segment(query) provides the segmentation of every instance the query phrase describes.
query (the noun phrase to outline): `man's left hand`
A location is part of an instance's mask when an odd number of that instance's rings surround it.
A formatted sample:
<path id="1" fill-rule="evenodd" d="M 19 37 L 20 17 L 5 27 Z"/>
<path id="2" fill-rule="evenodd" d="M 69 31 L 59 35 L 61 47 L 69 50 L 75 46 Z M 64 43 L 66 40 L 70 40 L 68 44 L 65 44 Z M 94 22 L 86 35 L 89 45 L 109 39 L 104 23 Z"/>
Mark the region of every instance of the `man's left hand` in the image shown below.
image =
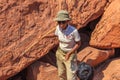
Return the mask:
<path id="1" fill-rule="evenodd" d="M 65 56 L 65 60 L 66 62 L 69 58 L 71 54 L 69 53 L 68 52 Z"/>

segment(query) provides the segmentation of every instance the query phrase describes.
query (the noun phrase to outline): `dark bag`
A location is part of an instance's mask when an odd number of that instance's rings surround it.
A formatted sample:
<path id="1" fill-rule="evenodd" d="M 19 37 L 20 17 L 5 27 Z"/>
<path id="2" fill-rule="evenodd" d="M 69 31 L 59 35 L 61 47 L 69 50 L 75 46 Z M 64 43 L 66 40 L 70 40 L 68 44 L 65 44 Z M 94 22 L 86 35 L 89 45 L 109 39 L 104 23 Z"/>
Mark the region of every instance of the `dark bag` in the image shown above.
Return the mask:
<path id="1" fill-rule="evenodd" d="M 94 72 L 93 67 L 88 64 L 84 63 L 86 62 L 80 62 L 82 63 L 78 64 L 78 68 L 77 75 L 80 80 L 93 80 Z"/>

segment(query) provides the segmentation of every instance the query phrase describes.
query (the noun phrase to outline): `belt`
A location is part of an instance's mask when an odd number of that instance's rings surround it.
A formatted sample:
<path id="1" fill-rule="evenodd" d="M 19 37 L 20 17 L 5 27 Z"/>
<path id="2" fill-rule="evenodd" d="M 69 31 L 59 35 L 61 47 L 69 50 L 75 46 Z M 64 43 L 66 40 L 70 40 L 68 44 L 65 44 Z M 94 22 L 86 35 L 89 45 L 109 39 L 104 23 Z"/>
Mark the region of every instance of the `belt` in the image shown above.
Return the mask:
<path id="1" fill-rule="evenodd" d="M 62 52 L 66 54 L 67 53 L 70 51 L 66 51 L 62 50 L 59 46 L 58 49 L 62 51 Z M 72 53 L 77 53 L 77 51 L 76 51 Z"/>
<path id="2" fill-rule="evenodd" d="M 63 53 L 67 53 L 69 51 L 65 51 L 63 50 L 59 47 L 57 48 L 63 52 Z"/>

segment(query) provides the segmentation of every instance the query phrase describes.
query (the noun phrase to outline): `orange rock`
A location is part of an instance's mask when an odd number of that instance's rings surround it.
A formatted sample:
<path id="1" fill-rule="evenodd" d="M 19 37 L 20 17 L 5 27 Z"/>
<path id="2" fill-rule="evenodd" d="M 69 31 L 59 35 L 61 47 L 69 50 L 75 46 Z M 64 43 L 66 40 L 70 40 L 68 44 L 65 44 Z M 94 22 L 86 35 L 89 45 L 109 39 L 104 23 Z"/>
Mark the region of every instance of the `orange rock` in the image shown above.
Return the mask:
<path id="1" fill-rule="evenodd" d="M 29 67 L 28 66 L 27 76 L 27 80 L 60 80 L 58 79 L 57 68 L 47 63 L 43 63 L 43 62 L 36 61 L 36 62 Z"/>
<path id="2" fill-rule="evenodd" d="M 92 33 L 90 43 L 90 45 L 95 47 L 102 48 L 115 48 L 120 47 L 120 0 L 115 0 L 111 2 L 111 3 L 106 9 L 100 21 L 93 32 Z"/>
<path id="3" fill-rule="evenodd" d="M 93 80 L 120 80 L 120 58 L 116 58 L 118 59 L 114 59 L 107 61 L 100 66 L 100 67 L 95 70 L 96 71 L 95 74 L 97 75 L 95 75 Z"/>
<path id="4" fill-rule="evenodd" d="M 77 54 L 78 61 L 82 62 L 80 61 L 82 61 L 87 63 L 91 65 L 92 66 L 96 66 L 102 62 L 106 60 L 110 57 L 114 55 L 114 49 L 102 50 L 95 48 L 91 47 L 87 47 L 82 50 Z"/>

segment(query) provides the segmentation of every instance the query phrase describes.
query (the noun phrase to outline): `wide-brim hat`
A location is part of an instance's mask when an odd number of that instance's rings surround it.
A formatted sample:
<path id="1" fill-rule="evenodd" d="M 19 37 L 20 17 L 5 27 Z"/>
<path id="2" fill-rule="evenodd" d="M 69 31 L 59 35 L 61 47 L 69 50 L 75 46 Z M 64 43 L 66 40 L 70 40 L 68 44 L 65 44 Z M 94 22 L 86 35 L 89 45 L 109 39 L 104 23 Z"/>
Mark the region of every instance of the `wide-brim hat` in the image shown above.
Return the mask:
<path id="1" fill-rule="evenodd" d="M 60 10 L 57 14 L 56 18 L 53 20 L 58 21 L 64 21 L 71 20 L 70 16 L 69 18 L 69 13 L 65 10 Z"/>

